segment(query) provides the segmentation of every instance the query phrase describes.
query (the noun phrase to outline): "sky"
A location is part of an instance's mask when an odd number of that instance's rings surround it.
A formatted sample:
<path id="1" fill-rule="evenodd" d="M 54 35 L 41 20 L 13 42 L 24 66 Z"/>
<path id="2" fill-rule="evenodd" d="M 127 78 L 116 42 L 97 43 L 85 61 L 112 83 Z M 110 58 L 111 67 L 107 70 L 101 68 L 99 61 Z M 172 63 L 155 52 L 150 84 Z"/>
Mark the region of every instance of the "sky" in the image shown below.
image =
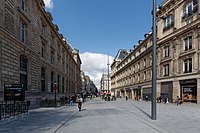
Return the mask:
<path id="1" fill-rule="evenodd" d="M 53 17 L 53 23 L 57 24 L 59 28 L 59 32 L 66 38 L 73 48 L 79 49 L 80 55 L 82 62 L 82 69 L 85 73 L 85 74 L 90 76 L 91 80 L 99 87 L 100 81 L 102 74 L 107 72 L 108 56 L 110 65 L 111 64 L 119 49 L 127 49 L 128 52 L 133 46 L 138 44 L 138 40 L 144 39 L 144 34 L 151 31 L 152 19 L 151 13 L 153 0 L 44 0 L 46 6 L 46 10 L 51 12 Z M 158 5 L 164 0 L 157 0 L 157 5 Z"/>

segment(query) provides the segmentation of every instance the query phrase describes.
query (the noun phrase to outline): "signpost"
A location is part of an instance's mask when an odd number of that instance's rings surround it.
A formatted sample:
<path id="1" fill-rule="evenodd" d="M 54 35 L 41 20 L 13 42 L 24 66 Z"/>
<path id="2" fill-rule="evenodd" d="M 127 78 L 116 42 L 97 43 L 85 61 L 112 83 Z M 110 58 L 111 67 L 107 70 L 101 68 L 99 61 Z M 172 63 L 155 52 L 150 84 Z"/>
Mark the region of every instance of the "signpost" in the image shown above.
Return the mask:
<path id="1" fill-rule="evenodd" d="M 23 86 L 23 84 L 5 84 L 4 87 L 4 100 L 7 101 L 24 101 L 25 99 L 25 90 Z"/>

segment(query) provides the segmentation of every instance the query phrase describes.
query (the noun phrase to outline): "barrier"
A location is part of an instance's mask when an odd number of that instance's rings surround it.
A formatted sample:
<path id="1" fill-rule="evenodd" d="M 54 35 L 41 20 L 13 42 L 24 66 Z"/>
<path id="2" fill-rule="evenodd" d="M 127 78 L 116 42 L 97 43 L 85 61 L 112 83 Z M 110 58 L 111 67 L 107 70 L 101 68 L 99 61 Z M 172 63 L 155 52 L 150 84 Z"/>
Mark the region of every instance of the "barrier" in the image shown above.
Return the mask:
<path id="1" fill-rule="evenodd" d="M 18 115 L 24 113 L 28 113 L 29 107 L 30 104 L 27 102 L 23 102 L 19 101 L 21 102 L 0 102 L 0 120 L 4 119 L 9 118 L 12 116 Z"/>

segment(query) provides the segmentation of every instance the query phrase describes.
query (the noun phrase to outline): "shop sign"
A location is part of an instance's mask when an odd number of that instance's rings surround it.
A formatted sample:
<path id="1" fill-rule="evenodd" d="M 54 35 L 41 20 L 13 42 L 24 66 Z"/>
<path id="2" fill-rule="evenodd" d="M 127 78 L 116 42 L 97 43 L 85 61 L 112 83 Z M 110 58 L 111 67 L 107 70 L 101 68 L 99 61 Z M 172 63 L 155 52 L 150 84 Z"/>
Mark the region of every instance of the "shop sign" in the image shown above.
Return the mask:
<path id="1" fill-rule="evenodd" d="M 197 84 L 197 80 L 195 79 L 189 79 L 187 80 L 182 80 L 181 79 L 180 84 Z"/>
<path id="2" fill-rule="evenodd" d="M 193 88 L 189 87 L 183 87 L 183 92 L 185 93 L 188 92 L 186 93 L 190 92 L 193 92 L 194 91 Z"/>

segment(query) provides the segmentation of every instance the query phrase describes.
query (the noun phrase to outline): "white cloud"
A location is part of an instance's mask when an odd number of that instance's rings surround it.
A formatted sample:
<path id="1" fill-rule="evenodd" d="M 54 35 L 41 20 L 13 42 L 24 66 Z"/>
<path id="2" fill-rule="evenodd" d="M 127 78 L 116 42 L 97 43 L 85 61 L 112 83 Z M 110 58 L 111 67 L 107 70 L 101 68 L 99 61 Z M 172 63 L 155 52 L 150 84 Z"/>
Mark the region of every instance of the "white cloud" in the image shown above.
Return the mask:
<path id="1" fill-rule="evenodd" d="M 96 53 L 85 52 L 85 53 L 80 54 L 81 59 L 82 63 L 82 69 L 86 75 L 89 75 L 91 79 L 95 84 L 99 89 L 100 84 L 100 80 L 102 76 L 103 73 L 107 73 L 108 71 L 108 55 L 107 55 Z M 111 56 L 109 56 L 109 63 L 111 64 L 113 60 L 113 57 Z M 110 69 L 109 71 L 111 72 Z"/>
<path id="2" fill-rule="evenodd" d="M 44 0 L 45 6 L 47 9 L 52 10 L 54 6 L 53 4 L 53 0 Z"/>

